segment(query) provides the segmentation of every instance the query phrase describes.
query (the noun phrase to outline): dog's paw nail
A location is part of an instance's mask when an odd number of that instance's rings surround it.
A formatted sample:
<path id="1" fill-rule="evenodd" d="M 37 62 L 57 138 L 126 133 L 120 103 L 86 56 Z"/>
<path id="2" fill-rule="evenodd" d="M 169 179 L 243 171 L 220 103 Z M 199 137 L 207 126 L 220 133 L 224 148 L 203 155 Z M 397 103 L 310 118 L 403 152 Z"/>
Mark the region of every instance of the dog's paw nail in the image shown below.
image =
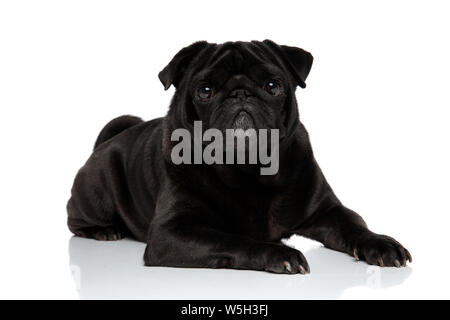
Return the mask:
<path id="1" fill-rule="evenodd" d="M 291 272 L 292 270 L 291 264 L 287 261 L 284 261 L 283 263 L 285 267 L 288 272 Z"/>
<path id="2" fill-rule="evenodd" d="M 394 262 L 394 265 L 398 268 L 402 267 L 401 266 L 400 262 L 398 262 L 400 261 L 396 259 Z"/>
<path id="3" fill-rule="evenodd" d="M 300 273 L 303 274 L 309 273 L 310 272 L 306 272 L 308 271 L 301 265 L 300 264 L 299 269 Z"/>
<path id="4" fill-rule="evenodd" d="M 382 258 L 378 258 L 377 260 L 380 267 L 384 267 L 384 263 Z"/>
<path id="5" fill-rule="evenodd" d="M 411 264 L 412 261 L 412 257 L 408 250 L 405 249 L 405 252 L 408 259 Z"/>
<path id="6" fill-rule="evenodd" d="M 359 259 L 358 252 L 356 248 L 353 250 L 354 259 L 355 258 L 358 262 Z"/>

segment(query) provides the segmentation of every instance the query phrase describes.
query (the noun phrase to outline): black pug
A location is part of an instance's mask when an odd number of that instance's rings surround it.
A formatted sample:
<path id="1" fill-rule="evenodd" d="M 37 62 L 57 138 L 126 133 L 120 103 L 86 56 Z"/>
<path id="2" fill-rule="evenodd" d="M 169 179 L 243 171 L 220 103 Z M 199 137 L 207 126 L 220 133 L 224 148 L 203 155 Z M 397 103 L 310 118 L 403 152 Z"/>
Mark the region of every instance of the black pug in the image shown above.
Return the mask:
<path id="1" fill-rule="evenodd" d="M 216 44 L 201 41 L 182 49 L 158 75 L 166 90 L 172 85 L 177 88 L 166 117 L 145 122 L 136 117 L 123 116 L 110 121 L 100 133 L 91 156 L 77 174 L 67 207 L 69 228 L 75 235 L 100 240 L 117 240 L 125 236 L 131 236 L 147 244 L 144 257 L 145 266 L 225 268 L 261 270 L 278 273 L 310 273 L 308 263 L 301 252 L 282 244 L 280 240 L 296 234 L 319 241 L 329 248 L 347 253 L 370 264 L 401 267 L 412 261 L 411 255 L 399 242 L 388 236 L 372 233 L 359 215 L 342 205 L 331 189 L 314 158 L 306 129 L 299 120 L 295 91 L 298 85 L 303 88 L 314 59 L 311 54 L 299 48 L 281 45 L 267 41 L 231 42 Z M 254 128 L 279 128 L 279 171 L 273 175 L 261 175 L 254 165 L 211 164 L 174 164 L 171 160 L 171 151 L 174 145 L 170 135 L 176 128 L 184 128 L 192 132 L 195 120 L 201 120 L 204 128 L 222 129 L 243 126 Z"/>

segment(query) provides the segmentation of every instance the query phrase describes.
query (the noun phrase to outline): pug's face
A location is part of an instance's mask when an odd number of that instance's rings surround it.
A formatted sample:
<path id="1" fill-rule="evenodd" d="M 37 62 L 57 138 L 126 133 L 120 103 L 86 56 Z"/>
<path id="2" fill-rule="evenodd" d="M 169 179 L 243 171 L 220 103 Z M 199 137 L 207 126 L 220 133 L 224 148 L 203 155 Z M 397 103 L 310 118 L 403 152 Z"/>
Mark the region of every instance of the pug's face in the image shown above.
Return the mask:
<path id="1" fill-rule="evenodd" d="M 189 96 L 198 116 L 208 127 L 222 130 L 229 129 L 280 129 L 282 133 L 285 129 L 284 123 L 286 98 L 290 88 L 289 81 L 283 74 L 282 70 L 269 62 L 261 63 L 255 59 L 251 60 L 237 49 L 231 48 L 207 65 L 189 81 Z"/>
<path id="2" fill-rule="evenodd" d="M 201 120 L 204 129 L 215 128 L 224 131 L 228 129 L 279 129 L 281 139 L 292 130 L 298 120 L 298 114 L 295 96 L 295 89 L 297 85 L 305 88 L 305 81 L 312 64 L 312 57 L 308 52 L 294 47 L 280 46 L 271 41 L 267 40 L 262 42 L 255 41 L 249 42 L 230 42 L 219 45 L 205 42 L 198 42 L 180 51 L 159 75 L 160 79 L 167 89 L 172 84 L 178 89 L 175 97 L 177 101 L 177 108 L 182 108 L 178 115 L 183 126 L 188 127 L 196 120 Z"/>

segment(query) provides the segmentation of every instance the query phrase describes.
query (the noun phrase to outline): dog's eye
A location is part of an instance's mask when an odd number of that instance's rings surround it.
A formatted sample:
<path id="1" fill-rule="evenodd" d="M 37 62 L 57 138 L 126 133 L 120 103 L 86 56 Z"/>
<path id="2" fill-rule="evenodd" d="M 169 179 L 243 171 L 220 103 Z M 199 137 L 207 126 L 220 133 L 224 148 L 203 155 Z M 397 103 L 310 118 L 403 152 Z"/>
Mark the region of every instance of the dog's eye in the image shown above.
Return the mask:
<path id="1" fill-rule="evenodd" d="M 198 89 L 197 94 L 199 98 L 204 100 L 209 99 L 214 96 L 214 91 L 211 87 L 207 86 L 205 86 Z"/>
<path id="2" fill-rule="evenodd" d="M 278 96 L 281 94 L 282 94 L 283 89 L 280 83 L 274 80 L 269 80 L 264 87 L 265 91 L 274 96 Z"/>

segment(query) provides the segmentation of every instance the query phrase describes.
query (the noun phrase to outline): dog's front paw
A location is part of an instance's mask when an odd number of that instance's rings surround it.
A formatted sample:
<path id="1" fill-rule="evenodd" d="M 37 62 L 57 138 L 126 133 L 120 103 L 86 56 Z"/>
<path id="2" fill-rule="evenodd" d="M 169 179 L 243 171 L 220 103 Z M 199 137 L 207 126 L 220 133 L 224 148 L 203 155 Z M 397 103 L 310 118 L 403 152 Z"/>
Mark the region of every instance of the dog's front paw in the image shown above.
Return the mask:
<path id="1" fill-rule="evenodd" d="M 371 235 L 364 237 L 357 244 L 356 248 L 354 248 L 353 253 L 356 260 L 364 260 L 368 263 L 374 265 L 378 265 L 382 267 L 397 267 L 406 266 L 406 261 L 412 262 L 412 258 L 411 255 L 407 249 L 394 239 L 388 236 L 375 234 L 371 234 Z"/>
<path id="2" fill-rule="evenodd" d="M 310 272 L 310 269 L 306 259 L 301 252 L 292 248 L 282 245 L 278 245 L 276 246 L 272 246 L 266 247 L 263 254 L 264 260 L 264 270 L 270 272 L 276 273 L 295 274 L 297 273 L 306 274 Z"/>

